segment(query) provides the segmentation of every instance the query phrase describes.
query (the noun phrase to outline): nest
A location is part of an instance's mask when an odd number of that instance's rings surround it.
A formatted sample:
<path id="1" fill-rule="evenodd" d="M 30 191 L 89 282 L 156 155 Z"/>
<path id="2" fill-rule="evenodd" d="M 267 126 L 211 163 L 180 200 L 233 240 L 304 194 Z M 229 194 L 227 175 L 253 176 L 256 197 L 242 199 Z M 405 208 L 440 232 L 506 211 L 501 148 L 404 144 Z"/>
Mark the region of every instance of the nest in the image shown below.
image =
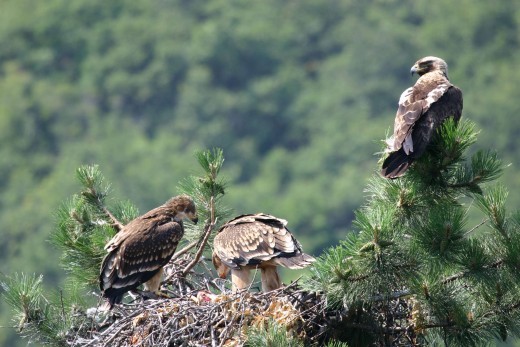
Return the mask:
<path id="1" fill-rule="evenodd" d="M 107 328 L 91 331 L 88 337 L 77 336 L 71 345 L 79 346 L 241 346 L 245 341 L 245 332 L 250 326 L 262 327 L 272 320 L 286 327 L 289 334 L 304 338 L 318 335 L 320 328 L 315 323 L 323 308 L 316 296 L 311 296 L 290 286 L 270 293 L 249 293 L 245 291 L 233 294 L 224 294 L 210 297 L 204 292 L 191 293 L 180 298 L 155 300 L 148 300 L 141 304 L 129 305 L 119 305 L 114 313 L 114 321 Z"/>
<path id="2" fill-rule="evenodd" d="M 111 311 L 101 312 L 97 309 L 89 309 L 90 313 L 80 313 L 88 319 L 79 320 L 80 324 L 67 334 L 67 345 L 74 346 L 192 346 L 230 347 L 241 346 L 245 343 L 247 331 L 252 327 L 264 328 L 272 321 L 285 328 L 287 335 L 297 338 L 307 346 L 323 346 L 331 339 L 348 340 L 345 335 L 357 331 L 364 335 L 376 333 L 371 345 L 418 346 L 417 340 L 411 318 L 412 310 L 409 301 L 401 298 L 373 305 L 368 309 L 327 309 L 326 297 L 319 293 L 312 293 L 302 290 L 296 282 L 277 290 L 265 293 L 243 290 L 235 293 L 225 289 L 224 282 L 212 279 L 211 272 L 203 260 L 187 280 L 179 275 L 184 264 L 189 261 L 188 256 L 169 265 L 163 289 L 170 297 L 144 300 L 138 295 L 139 302 L 116 305 Z M 367 323 L 366 317 L 371 318 L 371 323 Z"/>
<path id="3" fill-rule="evenodd" d="M 305 292 L 299 288 L 296 282 L 277 290 L 266 293 L 243 290 L 235 293 L 225 289 L 223 281 L 211 279 L 210 272 L 203 260 L 197 268 L 198 272 L 192 272 L 188 280 L 179 276 L 182 268 L 190 259 L 185 257 L 176 261 L 166 269 L 167 277 L 162 290 L 171 297 L 143 300 L 139 296 L 139 302 L 116 305 L 111 311 L 104 312 L 96 308 L 89 309 L 86 315 L 89 319 L 67 334 L 68 345 L 73 346 L 223 346 L 230 347 L 243 345 L 248 327 L 265 327 L 271 320 L 287 328 L 287 334 L 309 341 L 319 343 L 323 330 L 325 315 L 325 303 L 318 294 Z"/>

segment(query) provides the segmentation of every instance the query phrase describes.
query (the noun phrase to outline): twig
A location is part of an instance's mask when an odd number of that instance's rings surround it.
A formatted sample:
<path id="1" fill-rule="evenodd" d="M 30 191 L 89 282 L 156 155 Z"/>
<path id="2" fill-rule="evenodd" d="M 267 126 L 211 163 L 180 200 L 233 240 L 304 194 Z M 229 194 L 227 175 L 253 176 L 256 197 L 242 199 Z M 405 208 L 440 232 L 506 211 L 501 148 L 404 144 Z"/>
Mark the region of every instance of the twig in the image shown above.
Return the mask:
<path id="1" fill-rule="evenodd" d="M 193 241 L 183 248 L 177 252 L 173 255 L 170 261 L 172 262 L 174 261 L 186 253 L 190 250 L 197 245 L 198 241 Z"/>
<path id="2" fill-rule="evenodd" d="M 170 264 L 174 262 L 179 258 L 185 254 L 197 245 L 198 241 L 193 241 L 179 251 L 175 253 L 172 257 L 169 262 Z M 176 272 L 172 272 L 162 281 L 163 285 L 164 283 L 168 283 L 174 276 L 175 278 Z"/>
<path id="3" fill-rule="evenodd" d="M 118 329 L 105 341 L 104 340 L 103 346 L 109 346 L 113 345 L 111 343 L 119 334 L 123 329 L 127 328 L 127 326 L 125 325 L 120 325 Z"/>
<path id="4" fill-rule="evenodd" d="M 110 221 L 113 228 L 118 232 L 124 228 L 124 224 L 121 223 L 106 207 L 103 203 L 98 192 L 92 187 L 90 187 L 88 193 L 86 191 L 85 194 L 90 194 L 93 198 L 94 196 L 94 201 L 98 208 Z"/>
<path id="5" fill-rule="evenodd" d="M 477 229 L 483 225 L 488 221 L 489 221 L 489 218 L 484 218 L 481 222 L 468 231 L 464 234 L 464 237 L 470 234 Z"/>
<path id="6" fill-rule="evenodd" d="M 212 326 L 210 327 L 211 339 L 211 346 L 213 347 L 217 347 L 217 343 L 214 327 Z"/>
<path id="7" fill-rule="evenodd" d="M 440 282 L 443 284 L 447 284 L 456 280 L 462 278 L 472 271 L 466 270 L 465 270 L 445 278 L 445 279 Z M 503 264 L 505 260 L 500 259 L 488 265 L 483 266 L 484 269 L 497 268 Z"/>
<path id="8" fill-rule="evenodd" d="M 214 226 L 216 222 L 215 218 L 214 203 L 214 197 L 212 196 L 210 200 L 210 211 L 211 215 L 209 224 L 207 224 L 204 233 L 202 241 L 196 254 L 193 260 L 186 266 L 182 272 L 182 277 L 186 277 L 189 272 L 199 261 L 204 251 L 207 242 L 210 236 Z"/>
<path id="9" fill-rule="evenodd" d="M 103 204 L 100 200 L 99 198 L 96 199 L 98 207 L 105 215 L 105 216 L 109 218 L 112 227 L 118 232 L 124 228 L 124 226 Z"/>

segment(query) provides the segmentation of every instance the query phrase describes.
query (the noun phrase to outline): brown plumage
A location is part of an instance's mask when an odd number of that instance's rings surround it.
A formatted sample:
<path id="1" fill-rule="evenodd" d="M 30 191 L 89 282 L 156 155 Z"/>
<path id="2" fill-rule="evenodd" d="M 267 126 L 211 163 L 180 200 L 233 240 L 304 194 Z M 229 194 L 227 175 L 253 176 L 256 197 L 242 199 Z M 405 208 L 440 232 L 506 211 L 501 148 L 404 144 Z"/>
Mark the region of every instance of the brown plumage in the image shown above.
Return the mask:
<path id="1" fill-rule="evenodd" d="M 164 204 L 131 221 L 108 242 L 105 247 L 108 253 L 103 260 L 100 272 L 100 287 L 102 296 L 106 298 L 110 307 L 120 302 L 124 293 L 135 288 L 144 283 L 146 290 L 157 292 L 160 284 L 163 266 L 168 263 L 175 251 L 178 244 L 184 233 L 182 218 L 188 218 L 197 223 L 197 216 L 195 204 L 189 196 L 181 195 L 170 199 Z"/>
<path id="2" fill-rule="evenodd" d="M 282 266 L 292 269 L 301 269 L 312 263 L 315 259 L 311 256 L 303 253 L 301 245 L 294 237 L 286 227 L 287 221 L 265 214 L 247 214 L 234 218 L 223 225 L 219 230 L 214 240 L 213 263 L 220 277 L 224 279 L 230 270 L 232 274 L 232 282 L 235 290 L 246 288 L 251 284 L 250 271 L 257 268 L 261 270 L 262 291 L 269 291 L 281 287 L 281 281 L 275 267 Z"/>
<path id="3" fill-rule="evenodd" d="M 381 174 L 387 178 L 396 178 L 403 175 L 415 159 L 419 158 L 425 151 L 440 124 L 449 117 L 453 117 L 457 123 L 460 118 L 463 106 L 462 92 L 448 80 L 448 68 L 445 61 L 436 57 L 428 56 L 417 61 L 411 69 L 411 73 L 417 73 L 420 77 L 414 85 L 403 92 L 400 98 L 395 120 L 393 136 L 387 142 L 389 155 L 383 162 Z"/>

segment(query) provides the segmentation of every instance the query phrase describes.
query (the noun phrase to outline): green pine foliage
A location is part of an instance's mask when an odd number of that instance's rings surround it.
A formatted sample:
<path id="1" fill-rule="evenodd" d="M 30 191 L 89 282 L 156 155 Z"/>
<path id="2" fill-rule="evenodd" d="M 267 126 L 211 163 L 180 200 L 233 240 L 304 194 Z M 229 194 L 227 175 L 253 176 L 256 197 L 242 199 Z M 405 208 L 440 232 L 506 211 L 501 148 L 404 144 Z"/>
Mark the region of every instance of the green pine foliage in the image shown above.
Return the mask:
<path id="1" fill-rule="evenodd" d="M 246 342 L 244 343 L 244 347 L 303 347 L 303 343 L 294 337 L 288 332 L 284 326 L 279 324 L 272 320 L 270 320 L 266 325 L 266 327 L 250 327 L 246 332 Z"/>
<path id="2" fill-rule="evenodd" d="M 196 152 L 195 156 L 198 162 L 199 166 L 203 169 L 204 175 L 199 176 L 192 175 L 180 182 L 178 188 L 180 192 L 192 196 L 198 208 L 197 212 L 200 220 L 214 222 L 213 229 L 219 224 L 223 223 L 230 213 L 230 209 L 226 208 L 222 201 L 227 184 L 225 180 L 219 177 L 220 172 L 224 163 L 224 155 L 222 149 L 218 148 Z M 199 226 L 190 225 L 185 226 L 186 231 L 183 239 L 188 242 L 198 241 L 203 235 L 205 228 Z M 212 244 L 214 233 L 210 233 L 210 238 L 208 241 Z"/>
<path id="3" fill-rule="evenodd" d="M 66 332 L 69 331 L 75 322 L 75 316 L 73 313 L 73 307 L 65 304 L 62 296 L 51 301 L 42 285 L 43 276 L 20 274 L 16 274 L 6 277 L 0 284 L 4 291 L 3 295 L 6 301 L 11 307 L 13 311 L 12 321 L 17 325 L 19 334 L 27 338 L 31 341 L 35 341 L 45 345 L 60 346 L 66 346 Z"/>
<path id="4" fill-rule="evenodd" d="M 372 341 L 384 341 L 393 333 L 383 324 L 394 312 L 386 311 L 386 318 L 381 321 L 377 319 L 374 308 L 397 299 L 405 300 L 411 312 L 405 325 L 412 328 L 417 337 L 433 344 L 442 343 L 451 346 L 474 346 L 486 344 L 496 338 L 505 340 L 509 336 L 519 337 L 520 329 L 520 275 L 520 226 L 517 214 L 511 216 L 506 209 L 507 190 L 502 186 L 490 184 L 502 173 L 503 165 L 492 151 L 479 151 L 467 158 L 470 147 L 476 140 L 475 125 L 463 119 L 458 126 L 451 121 L 445 123 L 425 155 L 413 165 L 403 177 L 395 180 L 387 180 L 375 174 L 366 189 L 367 203 L 355 213 L 354 233 L 350 233 L 340 245 L 329 250 L 314 264 L 311 279 L 305 284 L 309 289 L 322 291 L 326 295 L 331 308 L 348 310 L 349 314 L 345 325 L 347 341 L 357 341 L 358 335 L 372 335 Z M 476 225 L 469 225 L 467 216 L 476 206 L 483 214 L 484 221 Z"/>
<path id="5" fill-rule="evenodd" d="M 144 211 L 167 199 L 178 183 L 173 177 L 185 177 L 197 169 L 191 158 L 193 151 L 216 146 L 223 148 L 228 159 L 224 170 L 234 189 L 225 201 L 239 213 L 266 211 L 286 218 L 308 252 L 316 256 L 345 236 L 364 197 L 360 186 L 366 183 L 373 167 L 374 141 L 392 122 L 399 93 L 415 81 L 405 74 L 413 61 L 426 54 L 440 55 L 450 63 L 450 79 L 464 91 L 464 112 L 485 131 L 478 137 L 480 148 L 495 148 L 506 163 L 520 163 L 520 120 L 517 100 L 520 70 L 511 67 L 520 55 L 520 7 L 517 0 L 461 2 L 449 0 L 361 1 L 227 1 L 129 1 L 108 3 L 100 0 L 4 0 L 0 5 L 0 58 L 0 213 L 2 240 L 0 247 L 0 272 L 44 272 L 46 280 L 61 284 L 64 278 L 55 249 L 46 242 L 53 225 L 52 214 L 63 199 L 77 190 L 69 173 L 85 163 L 99 163 L 115 189 Z M 508 202 L 513 206 L 520 206 L 520 180 L 517 169 L 504 171 L 504 181 L 511 192 Z M 15 345 L 17 341 L 10 331 L 1 331 L 0 345 Z M 7 325 L 9 309 L 0 303 L 0 325 Z M 472 179 L 468 171 L 459 181 L 468 182 Z"/>
<path id="6" fill-rule="evenodd" d="M 106 253 L 104 246 L 126 223 L 138 216 L 138 210 L 129 202 L 109 201 L 110 188 L 97 165 L 79 167 L 76 173 L 81 187 L 80 192 L 59 207 L 56 214 L 56 226 L 51 235 L 51 241 L 61 252 L 61 265 L 66 271 L 68 276 L 62 289 L 58 291 L 44 290 L 42 286 L 43 276 L 28 276 L 24 273 L 5 277 L 1 284 L 5 301 L 14 311 L 13 319 L 17 325 L 22 336 L 46 345 L 64 346 L 71 344 L 77 333 L 96 323 L 86 313 L 87 304 L 95 304 L 89 295 L 85 296 L 87 290 L 99 291 L 99 271 L 102 260 Z M 186 193 L 193 197 L 199 210 L 200 226 L 192 228 L 192 238 L 186 241 L 193 241 L 188 249 L 196 253 L 189 266 L 184 270 L 185 277 L 199 261 L 201 256 L 206 249 L 209 237 L 215 230 L 218 218 L 224 218 L 228 212 L 221 204 L 221 199 L 225 192 L 225 182 L 218 177 L 221 168 L 224 161 L 223 151 L 217 148 L 212 150 L 200 151 L 195 154 L 203 172 L 202 176 L 192 176 L 180 184 L 180 193 Z"/>
<path id="7" fill-rule="evenodd" d="M 246 347 L 303 347 L 308 345 L 296 337 L 292 336 L 290 331 L 287 331 L 286 327 L 271 319 L 267 323 L 265 326 L 253 326 L 247 329 L 245 336 L 246 340 L 243 346 Z M 344 342 L 332 340 L 322 347 L 348 347 L 348 344 Z"/>
<path id="8" fill-rule="evenodd" d="M 520 163 L 520 122 L 517 99 L 520 71 L 510 66 L 520 55 L 519 1 L 455 3 L 451 0 L 385 1 L 227 1 L 129 1 L 109 3 L 98 0 L 4 0 L 0 6 L 0 40 L 0 81 L 0 219 L 2 223 L 1 272 L 43 272 L 47 280 L 63 282 L 55 249 L 45 242 L 53 226 L 52 214 L 63 199 L 77 189 L 69 174 L 83 164 L 98 163 L 115 188 L 144 212 L 177 188 L 173 177 L 185 177 L 197 169 L 191 153 L 204 148 L 223 147 L 227 157 L 225 172 L 234 190 L 225 202 L 239 213 L 265 211 L 286 218 L 308 252 L 316 256 L 345 236 L 363 199 L 362 187 L 372 172 L 376 138 L 392 123 L 397 96 L 415 80 L 406 75 L 411 62 L 426 54 L 440 55 L 450 63 L 450 79 L 464 91 L 465 111 L 484 131 L 480 137 L 481 148 L 496 148 L 505 162 Z M 506 170 L 504 178 L 511 193 L 519 190 L 518 170 Z M 12 333 L 0 334 L 0 344 L 15 345 Z M 0 304 L 0 325 L 5 325 L 8 309 Z M 520 194 L 510 194 L 509 203 L 519 206 Z"/>
<path id="9" fill-rule="evenodd" d="M 91 288 L 97 288 L 99 283 L 99 270 L 101 262 L 106 253 L 104 246 L 109 239 L 127 222 L 136 217 L 138 213 L 136 208 L 128 203 L 118 203 L 111 213 L 106 204 L 106 199 L 110 192 L 110 188 L 97 165 L 79 167 L 77 171 L 77 178 L 82 186 L 80 193 L 73 196 L 69 201 L 61 205 L 56 214 L 57 225 L 51 234 L 50 240 L 61 252 L 61 265 L 69 274 L 69 279 L 82 284 Z"/>

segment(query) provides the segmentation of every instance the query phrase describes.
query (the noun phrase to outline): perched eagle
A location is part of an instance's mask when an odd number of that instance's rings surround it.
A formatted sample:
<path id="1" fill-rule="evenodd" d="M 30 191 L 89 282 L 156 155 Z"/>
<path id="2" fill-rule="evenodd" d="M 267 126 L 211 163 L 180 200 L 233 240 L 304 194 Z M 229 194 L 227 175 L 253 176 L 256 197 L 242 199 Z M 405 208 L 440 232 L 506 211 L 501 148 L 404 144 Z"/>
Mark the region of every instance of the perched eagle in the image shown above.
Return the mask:
<path id="1" fill-rule="evenodd" d="M 387 140 L 389 156 L 383 162 L 381 174 L 387 178 L 396 178 L 402 176 L 415 159 L 419 158 L 423 154 L 440 124 L 449 117 L 453 117 L 457 123 L 460 118 L 463 106 L 462 91 L 448 80 L 448 67 L 445 61 L 437 57 L 429 56 L 417 61 L 411 69 L 412 76 L 416 72 L 420 77 L 414 85 L 403 92 L 400 97 L 395 120 L 393 137 Z"/>
<path id="2" fill-rule="evenodd" d="M 247 288 L 251 283 L 250 271 L 258 268 L 261 272 L 262 291 L 267 292 L 281 287 L 281 281 L 276 268 L 282 266 L 292 269 L 301 269 L 312 263 L 315 259 L 311 256 L 303 253 L 301 245 L 294 237 L 286 227 L 287 221 L 265 214 L 245 214 L 237 217 L 224 224 L 219 230 L 214 240 L 214 249 L 212 257 L 213 263 L 220 277 L 224 279 L 231 270 L 233 287 L 236 290 Z"/>
<path id="3" fill-rule="evenodd" d="M 115 303 L 120 303 L 124 293 L 135 288 L 144 283 L 145 290 L 157 293 L 159 289 L 163 267 L 168 263 L 175 251 L 178 244 L 184 233 L 182 218 L 188 218 L 197 224 L 197 216 L 195 204 L 189 196 L 181 195 L 172 198 L 162 205 L 131 221 L 112 238 L 105 246 L 108 253 L 103 260 L 100 272 L 100 287 L 102 296 L 106 298 L 111 309 Z"/>

